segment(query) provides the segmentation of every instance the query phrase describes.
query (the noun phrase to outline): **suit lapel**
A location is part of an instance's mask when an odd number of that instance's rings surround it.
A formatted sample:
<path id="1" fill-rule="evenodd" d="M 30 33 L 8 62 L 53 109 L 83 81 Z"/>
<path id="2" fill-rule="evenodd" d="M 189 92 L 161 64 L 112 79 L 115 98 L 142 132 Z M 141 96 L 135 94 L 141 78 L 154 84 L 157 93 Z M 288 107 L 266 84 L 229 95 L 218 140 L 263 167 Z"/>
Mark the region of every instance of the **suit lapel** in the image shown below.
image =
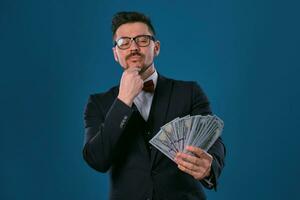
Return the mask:
<path id="1" fill-rule="evenodd" d="M 152 129 L 153 134 L 155 134 L 159 131 L 161 126 L 165 124 L 168 111 L 171 93 L 172 87 L 172 82 L 159 75 L 158 77 L 157 84 L 154 95 L 152 105 L 151 107 L 149 116 L 148 121 L 149 126 L 153 128 Z M 162 156 L 162 155 L 156 148 L 152 148 L 151 151 L 151 168 Z"/>

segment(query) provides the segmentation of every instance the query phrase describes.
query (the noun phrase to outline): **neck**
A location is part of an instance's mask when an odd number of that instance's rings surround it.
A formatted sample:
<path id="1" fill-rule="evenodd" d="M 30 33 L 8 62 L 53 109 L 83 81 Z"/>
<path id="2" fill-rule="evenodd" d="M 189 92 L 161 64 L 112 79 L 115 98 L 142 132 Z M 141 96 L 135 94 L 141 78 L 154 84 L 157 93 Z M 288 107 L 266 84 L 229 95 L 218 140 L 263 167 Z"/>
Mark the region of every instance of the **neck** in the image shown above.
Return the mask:
<path id="1" fill-rule="evenodd" d="M 145 70 L 140 73 L 142 79 L 144 80 L 151 76 L 155 71 L 154 64 L 152 63 L 148 66 L 147 66 Z"/>

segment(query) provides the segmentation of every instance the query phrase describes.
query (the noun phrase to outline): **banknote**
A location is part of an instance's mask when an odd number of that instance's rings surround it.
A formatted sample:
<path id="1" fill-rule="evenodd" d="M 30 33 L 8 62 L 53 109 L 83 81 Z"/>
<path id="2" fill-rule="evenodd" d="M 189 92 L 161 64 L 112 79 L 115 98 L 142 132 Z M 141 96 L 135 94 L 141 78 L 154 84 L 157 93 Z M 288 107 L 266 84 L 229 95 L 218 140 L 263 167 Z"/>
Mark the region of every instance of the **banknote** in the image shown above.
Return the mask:
<path id="1" fill-rule="evenodd" d="M 186 151 L 186 146 L 195 146 L 207 151 L 221 135 L 224 127 L 224 122 L 218 116 L 214 115 L 196 115 L 192 116 L 188 115 L 181 118 L 176 118 L 162 126 L 158 133 L 148 142 L 152 145 L 173 161 L 175 157 L 177 152 L 183 152 L 191 154 L 191 153 Z"/>

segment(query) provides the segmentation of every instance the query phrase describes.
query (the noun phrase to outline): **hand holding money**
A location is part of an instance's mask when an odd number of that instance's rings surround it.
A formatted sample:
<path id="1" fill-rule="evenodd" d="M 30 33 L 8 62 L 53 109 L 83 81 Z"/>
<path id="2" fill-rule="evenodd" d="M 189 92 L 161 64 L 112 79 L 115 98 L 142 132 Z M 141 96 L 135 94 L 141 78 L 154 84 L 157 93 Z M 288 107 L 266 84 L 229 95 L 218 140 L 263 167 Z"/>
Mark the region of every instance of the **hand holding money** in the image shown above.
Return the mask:
<path id="1" fill-rule="evenodd" d="M 179 169 L 189 174 L 198 180 L 201 180 L 210 175 L 211 167 L 212 162 L 213 158 L 212 156 L 200 148 L 192 146 L 188 146 L 187 145 L 186 150 L 192 154 L 188 154 L 180 152 L 176 153 L 175 161 L 177 164 Z"/>
<path id="2" fill-rule="evenodd" d="M 140 75 L 139 74 L 140 68 L 128 68 L 123 72 L 120 83 L 118 98 L 126 104 L 131 107 L 133 102 L 133 100 L 139 93 L 142 90 L 143 86 L 143 81 Z"/>
<path id="3" fill-rule="evenodd" d="M 213 158 L 209 153 L 207 153 L 210 148 L 220 136 L 223 130 L 224 122 L 220 118 L 215 115 L 211 116 L 212 115 L 201 116 L 203 115 L 189 116 L 189 115 L 182 118 L 176 118 L 161 127 L 160 131 L 148 142 L 155 147 L 162 153 L 172 160 L 178 165 L 179 169 L 191 175 L 198 180 L 200 180 L 210 175 L 211 166 Z"/>

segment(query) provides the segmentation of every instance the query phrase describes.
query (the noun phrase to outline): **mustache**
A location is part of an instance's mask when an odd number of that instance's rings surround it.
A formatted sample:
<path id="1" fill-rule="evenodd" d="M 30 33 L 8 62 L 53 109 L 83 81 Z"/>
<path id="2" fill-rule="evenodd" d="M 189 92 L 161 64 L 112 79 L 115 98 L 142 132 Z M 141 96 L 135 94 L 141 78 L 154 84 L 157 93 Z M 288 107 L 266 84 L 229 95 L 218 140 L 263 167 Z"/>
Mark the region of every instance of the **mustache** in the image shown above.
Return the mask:
<path id="1" fill-rule="evenodd" d="M 133 56 L 139 56 L 143 58 L 144 58 L 144 55 L 138 52 L 132 52 L 134 53 L 129 53 L 131 54 L 127 55 L 125 59 L 127 60 L 131 58 Z"/>

